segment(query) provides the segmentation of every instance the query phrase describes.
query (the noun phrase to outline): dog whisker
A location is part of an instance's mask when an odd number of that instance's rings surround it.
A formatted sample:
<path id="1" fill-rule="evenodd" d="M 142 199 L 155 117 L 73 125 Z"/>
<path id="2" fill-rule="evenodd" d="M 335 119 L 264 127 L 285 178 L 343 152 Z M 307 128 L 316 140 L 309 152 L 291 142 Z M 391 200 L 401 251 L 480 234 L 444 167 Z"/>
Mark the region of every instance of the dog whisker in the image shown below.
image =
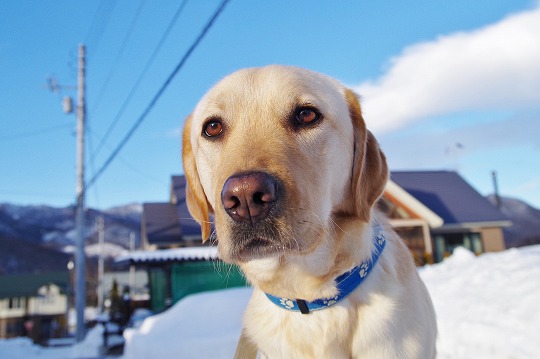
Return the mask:
<path id="1" fill-rule="evenodd" d="M 343 229 L 331 218 L 330 219 L 331 223 L 334 227 L 339 229 L 340 231 L 346 235 L 349 235 L 349 233 Z M 334 232 L 337 233 L 337 231 Z"/>

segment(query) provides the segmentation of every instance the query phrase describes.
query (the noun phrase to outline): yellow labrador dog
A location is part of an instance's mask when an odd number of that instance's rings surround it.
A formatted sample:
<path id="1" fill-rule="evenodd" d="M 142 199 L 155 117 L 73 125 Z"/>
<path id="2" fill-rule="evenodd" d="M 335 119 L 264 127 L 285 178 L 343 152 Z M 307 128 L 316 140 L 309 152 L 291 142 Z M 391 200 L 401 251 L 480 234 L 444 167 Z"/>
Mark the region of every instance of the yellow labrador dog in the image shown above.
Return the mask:
<path id="1" fill-rule="evenodd" d="M 358 100 L 354 93 L 332 78 L 303 69 L 283 65 L 241 70 L 226 77 L 205 95 L 185 123 L 183 139 L 183 160 L 187 181 L 187 201 L 191 214 L 202 226 L 203 239 L 211 235 L 211 219 L 216 228 L 211 238 L 217 240 L 220 258 L 227 262 L 238 264 L 255 289 L 244 318 L 243 344 L 254 347 L 262 357 L 291 359 L 298 358 L 373 358 L 377 359 L 434 358 L 436 334 L 435 314 L 427 291 L 418 274 L 407 248 L 373 207 L 385 188 L 388 172 L 385 158 L 372 134 L 366 128 Z"/>

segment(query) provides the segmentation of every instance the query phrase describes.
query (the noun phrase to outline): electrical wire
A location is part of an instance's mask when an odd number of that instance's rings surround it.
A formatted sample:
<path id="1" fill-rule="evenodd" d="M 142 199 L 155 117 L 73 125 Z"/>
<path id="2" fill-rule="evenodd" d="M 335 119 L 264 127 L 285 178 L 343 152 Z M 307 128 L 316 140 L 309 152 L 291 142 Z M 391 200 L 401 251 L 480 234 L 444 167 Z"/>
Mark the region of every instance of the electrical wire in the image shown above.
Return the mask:
<path id="1" fill-rule="evenodd" d="M 224 9 L 229 0 L 223 0 L 193 43 L 188 49 L 180 61 L 172 72 L 152 99 L 149 104 L 112 153 L 95 175 L 90 179 L 86 185 L 86 189 L 90 188 L 103 173 L 118 154 L 128 141 L 147 116 L 158 100 L 170 84 L 181 68 L 183 67 L 187 60 L 208 32 Z"/>
<path id="2" fill-rule="evenodd" d="M 93 53 L 95 54 L 97 50 L 100 41 L 107 26 L 110 19 L 110 16 L 116 4 L 116 0 L 102 0 L 95 14 L 85 40 L 86 44 L 94 49 Z"/>
<path id="3" fill-rule="evenodd" d="M 94 111 L 98 108 L 104 93 L 110 82 L 113 74 L 116 68 L 129 40 L 141 13 L 145 3 L 145 1 L 141 0 L 138 6 L 125 34 L 116 56 L 110 69 L 105 81 L 102 86 L 100 90 L 95 104 L 93 110 Z M 94 157 L 92 154 L 89 161 L 90 173 L 93 175 L 95 172 L 95 164 Z M 91 154 L 95 153 L 94 152 L 93 140 L 94 136 L 89 136 L 88 143 Z M 99 193 L 97 188 L 94 188 L 94 194 L 96 203 L 99 203 Z M 87 131 L 91 132 L 89 127 Z"/>
<path id="4" fill-rule="evenodd" d="M 150 67 L 153 63 L 162 46 L 178 19 L 188 1 L 189 0 L 184 0 L 178 8 L 157 45 L 154 49 L 142 72 L 141 73 L 122 104 L 118 112 L 109 126 L 93 152 L 91 154 L 92 160 L 100 151 L 121 117 L 124 113 L 132 98 Z"/>
<path id="5" fill-rule="evenodd" d="M 0 142 L 2 142 L 14 140 L 36 136 L 68 128 L 73 128 L 75 124 L 71 123 L 69 124 L 64 124 L 35 130 L 31 131 L 17 133 L 13 134 L 3 135 L 0 136 Z"/>
<path id="6" fill-rule="evenodd" d="M 88 122 L 86 122 L 86 127 L 85 132 L 91 136 L 87 136 L 88 140 L 88 146 L 91 152 L 93 152 L 93 142 L 94 144 L 93 138 L 94 138 L 92 129 L 88 126 Z M 100 201 L 99 200 L 99 194 L 98 187 L 96 186 L 93 191 L 95 203 L 99 206 Z M 95 172 L 95 165 L 94 161 L 90 160 L 89 165 L 90 169 L 90 173 L 93 175 Z"/>
<path id="7" fill-rule="evenodd" d="M 99 92 L 92 110 L 96 111 L 100 104 L 104 94 L 107 88 L 118 65 L 120 58 L 124 51 L 133 31 L 141 13 L 143 6 L 144 8 L 145 1 L 141 0 L 132 19 L 124 37 L 115 58 L 104 82 Z"/>
<path id="8" fill-rule="evenodd" d="M 133 172 L 149 180 L 151 180 L 157 183 L 167 185 L 166 181 L 165 181 L 146 172 L 127 160 L 123 157 L 119 155 L 118 159 L 125 167 L 129 169 Z M 88 143 L 91 149 L 92 148 L 93 140 L 95 137 L 95 135 L 91 129 L 87 127 L 87 134 L 89 134 L 88 139 Z M 96 172 L 93 164 L 90 164 L 91 168 L 91 174 Z M 92 190 L 95 191 L 96 187 Z M 97 198 L 96 199 L 97 202 Z"/>

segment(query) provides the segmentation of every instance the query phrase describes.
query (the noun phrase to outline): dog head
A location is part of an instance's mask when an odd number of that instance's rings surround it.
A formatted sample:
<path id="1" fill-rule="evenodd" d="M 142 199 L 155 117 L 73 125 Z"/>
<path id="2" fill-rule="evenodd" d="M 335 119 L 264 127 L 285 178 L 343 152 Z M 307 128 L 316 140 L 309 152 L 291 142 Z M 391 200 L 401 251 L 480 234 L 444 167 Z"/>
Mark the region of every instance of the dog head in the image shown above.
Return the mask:
<path id="1" fill-rule="evenodd" d="M 336 221 L 340 218 L 352 218 L 367 223 L 370 219 L 371 208 L 382 193 L 388 176 L 386 161 L 374 137 L 366 128 L 356 95 L 336 81 L 320 74 L 297 68 L 282 65 L 240 70 L 228 76 L 211 89 L 201 100 L 190 117 L 186 120 L 183 137 L 183 160 L 187 183 L 187 201 L 191 214 L 202 226 L 203 238 L 208 238 L 211 230 L 210 217 L 214 217 L 220 257 L 226 261 L 242 265 L 263 258 L 281 258 L 308 255 L 321 246 L 331 247 Z"/>

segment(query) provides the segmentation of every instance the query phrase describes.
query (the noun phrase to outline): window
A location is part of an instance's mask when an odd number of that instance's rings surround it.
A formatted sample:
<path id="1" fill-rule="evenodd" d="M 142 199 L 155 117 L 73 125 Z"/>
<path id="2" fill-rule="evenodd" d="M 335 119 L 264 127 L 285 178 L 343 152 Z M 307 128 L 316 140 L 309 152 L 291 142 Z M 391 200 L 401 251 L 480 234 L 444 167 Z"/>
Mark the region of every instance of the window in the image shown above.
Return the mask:
<path id="1" fill-rule="evenodd" d="M 13 298 L 9 298 L 8 303 L 8 308 L 11 309 L 18 309 L 23 307 L 23 298 L 15 297 Z"/>
<path id="2" fill-rule="evenodd" d="M 439 234 L 434 237 L 435 241 L 435 261 L 439 262 L 452 254 L 455 248 L 459 247 L 463 247 L 471 251 L 476 254 L 480 254 L 484 252 L 480 233 L 446 233 L 444 234 Z"/>

